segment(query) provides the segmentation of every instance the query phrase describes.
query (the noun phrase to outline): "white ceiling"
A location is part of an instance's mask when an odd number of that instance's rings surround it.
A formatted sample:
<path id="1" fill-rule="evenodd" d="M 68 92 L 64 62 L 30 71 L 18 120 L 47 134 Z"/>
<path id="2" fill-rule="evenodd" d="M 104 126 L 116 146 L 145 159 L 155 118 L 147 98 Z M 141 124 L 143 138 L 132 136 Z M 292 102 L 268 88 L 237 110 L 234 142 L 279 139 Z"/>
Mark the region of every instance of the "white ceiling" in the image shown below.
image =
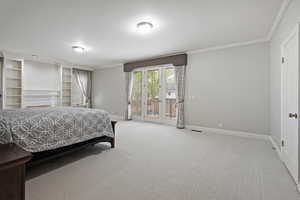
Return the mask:
<path id="1" fill-rule="evenodd" d="M 35 54 L 63 60 L 83 65 L 98 66 L 103 66 L 162 55 L 242 42 L 260 39 L 267 37 L 277 15 L 283 0 L 149 0 L 18 0 L 0 0 L 0 49 L 8 51 L 29 54 Z M 139 34 L 135 29 L 137 22 L 148 20 L 154 24 L 153 32 L 147 35 Z M 78 54 L 72 51 L 71 46 L 80 43 L 89 48 L 88 53 Z"/>

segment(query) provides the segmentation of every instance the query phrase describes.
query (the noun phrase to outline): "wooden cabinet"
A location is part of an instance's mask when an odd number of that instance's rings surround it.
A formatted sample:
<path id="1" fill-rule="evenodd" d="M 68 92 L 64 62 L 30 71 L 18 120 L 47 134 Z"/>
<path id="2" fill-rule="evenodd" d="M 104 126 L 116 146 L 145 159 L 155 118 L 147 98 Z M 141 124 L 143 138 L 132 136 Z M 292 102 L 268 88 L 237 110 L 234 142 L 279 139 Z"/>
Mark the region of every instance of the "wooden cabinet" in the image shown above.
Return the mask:
<path id="1" fill-rule="evenodd" d="M 32 157 L 31 153 L 27 152 L 23 150 L 19 147 L 13 144 L 0 144 L 0 200 L 25 200 L 25 175 L 26 169 L 25 165 Z"/>

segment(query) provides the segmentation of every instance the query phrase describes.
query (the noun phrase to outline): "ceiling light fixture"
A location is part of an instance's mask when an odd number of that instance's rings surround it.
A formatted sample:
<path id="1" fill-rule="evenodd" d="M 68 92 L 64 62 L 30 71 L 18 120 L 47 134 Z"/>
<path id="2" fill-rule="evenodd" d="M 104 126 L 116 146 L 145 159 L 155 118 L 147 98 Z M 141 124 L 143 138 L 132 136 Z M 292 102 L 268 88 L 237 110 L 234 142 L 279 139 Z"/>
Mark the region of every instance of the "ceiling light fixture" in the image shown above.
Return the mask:
<path id="1" fill-rule="evenodd" d="M 79 53 L 83 53 L 85 50 L 85 48 L 80 46 L 72 46 L 73 51 Z"/>
<path id="2" fill-rule="evenodd" d="M 153 28 L 153 24 L 149 22 L 141 22 L 137 24 L 137 28 L 142 32 L 144 33 L 148 32 Z"/>

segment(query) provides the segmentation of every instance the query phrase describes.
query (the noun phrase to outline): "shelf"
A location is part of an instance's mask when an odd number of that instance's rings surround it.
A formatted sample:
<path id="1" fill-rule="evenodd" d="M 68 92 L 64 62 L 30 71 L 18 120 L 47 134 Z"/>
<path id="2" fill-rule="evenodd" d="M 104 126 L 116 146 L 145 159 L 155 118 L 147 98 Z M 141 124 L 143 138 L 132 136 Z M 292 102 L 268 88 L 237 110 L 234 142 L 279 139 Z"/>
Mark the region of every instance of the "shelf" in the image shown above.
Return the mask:
<path id="1" fill-rule="evenodd" d="M 25 94 L 24 96 L 40 97 L 58 97 L 59 95 L 45 94 Z"/>
<path id="2" fill-rule="evenodd" d="M 16 71 L 22 71 L 22 69 L 18 68 L 14 68 L 8 67 L 5 69 Z"/>
<path id="3" fill-rule="evenodd" d="M 7 80 L 21 80 L 21 78 L 15 77 L 6 77 Z"/>
<path id="4" fill-rule="evenodd" d="M 6 95 L 6 97 L 21 97 L 21 95 Z"/>
<path id="5" fill-rule="evenodd" d="M 3 100 L 4 98 L 3 108 L 14 109 L 21 108 L 22 106 L 22 99 L 23 95 L 22 88 L 23 90 L 22 83 L 23 79 L 22 75 L 23 67 L 23 61 L 21 60 L 7 59 L 6 60 L 3 67 L 4 72 L 3 79 L 5 83 L 3 86 Z"/>
<path id="6" fill-rule="evenodd" d="M 61 95 L 62 99 L 61 100 L 61 104 L 64 106 L 71 106 L 72 101 L 71 103 L 72 95 L 71 96 L 72 88 L 72 68 L 63 68 L 62 71 L 62 87 Z"/>
<path id="7" fill-rule="evenodd" d="M 21 104 L 19 103 L 17 104 L 8 104 L 5 106 L 21 106 Z"/>

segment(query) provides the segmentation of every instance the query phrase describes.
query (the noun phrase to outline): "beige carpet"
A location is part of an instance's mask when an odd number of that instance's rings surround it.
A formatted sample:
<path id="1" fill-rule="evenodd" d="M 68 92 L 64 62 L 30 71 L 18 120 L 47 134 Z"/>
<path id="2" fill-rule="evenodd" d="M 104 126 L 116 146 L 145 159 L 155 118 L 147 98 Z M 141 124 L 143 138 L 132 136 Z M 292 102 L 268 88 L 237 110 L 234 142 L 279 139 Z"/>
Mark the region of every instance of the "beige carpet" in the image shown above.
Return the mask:
<path id="1" fill-rule="evenodd" d="M 117 144 L 115 149 L 110 149 L 108 145 L 102 144 L 48 163 L 35 168 L 29 171 L 26 192 L 27 200 L 156 200 L 289 200 L 300 199 L 296 189 L 295 185 L 284 166 L 280 161 L 270 144 L 266 141 L 221 135 L 206 132 L 201 134 L 185 130 L 178 130 L 172 127 L 147 123 L 129 122 L 120 122 L 117 127 Z"/>

